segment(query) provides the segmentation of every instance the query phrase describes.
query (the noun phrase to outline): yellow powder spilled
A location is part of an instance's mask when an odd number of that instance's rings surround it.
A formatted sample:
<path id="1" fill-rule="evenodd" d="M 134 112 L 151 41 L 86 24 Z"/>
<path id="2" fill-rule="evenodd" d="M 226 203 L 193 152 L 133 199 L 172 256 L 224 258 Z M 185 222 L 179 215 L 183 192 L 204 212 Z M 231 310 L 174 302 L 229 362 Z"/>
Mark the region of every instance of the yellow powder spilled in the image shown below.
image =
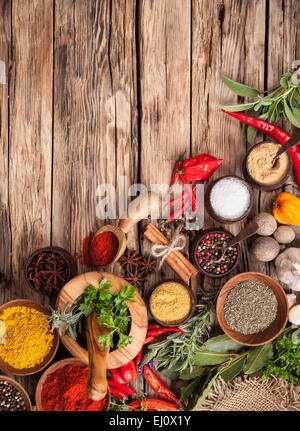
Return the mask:
<path id="1" fill-rule="evenodd" d="M 180 323 L 187 318 L 190 312 L 192 307 L 192 303 L 191 298 L 186 288 L 179 283 L 171 282 L 166 282 L 158 287 L 153 293 L 151 299 L 151 309 L 154 316 L 160 321 L 166 324 L 176 324 Z"/>
<path id="2" fill-rule="evenodd" d="M 274 157 L 281 146 L 274 143 L 264 143 L 254 148 L 250 153 L 248 159 L 248 170 L 252 178 L 258 182 L 263 184 L 270 185 L 275 184 L 281 181 L 287 174 L 289 170 L 290 165 L 289 156 L 285 153 L 280 156 L 279 157 L 274 167 L 272 167 Z"/>
<path id="3" fill-rule="evenodd" d="M 45 316 L 40 312 L 34 308 L 22 306 L 6 308 L 0 315 L 0 319 L 5 323 L 5 344 L 0 344 L 0 355 L 2 359 L 10 365 L 17 369 L 31 368 L 41 363 L 50 352 L 53 345 L 54 334 L 50 331 L 50 326 Z"/>

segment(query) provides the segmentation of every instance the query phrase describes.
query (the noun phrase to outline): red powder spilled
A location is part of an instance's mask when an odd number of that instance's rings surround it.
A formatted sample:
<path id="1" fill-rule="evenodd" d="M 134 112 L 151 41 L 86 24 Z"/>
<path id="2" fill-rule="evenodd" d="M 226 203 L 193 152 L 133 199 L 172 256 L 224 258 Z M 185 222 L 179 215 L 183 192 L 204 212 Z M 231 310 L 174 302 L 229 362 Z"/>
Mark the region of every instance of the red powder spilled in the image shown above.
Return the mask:
<path id="1" fill-rule="evenodd" d="M 56 370 L 56 371 L 48 375 L 43 385 L 41 397 L 43 411 L 101 411 L 103 408 L 105 403 L 105 399 L 100 401 L 94 401 L 89 398 L 86 393 L 86 386 L 88 378 L 88 367 L 84 365 L 70 364 Z"/>

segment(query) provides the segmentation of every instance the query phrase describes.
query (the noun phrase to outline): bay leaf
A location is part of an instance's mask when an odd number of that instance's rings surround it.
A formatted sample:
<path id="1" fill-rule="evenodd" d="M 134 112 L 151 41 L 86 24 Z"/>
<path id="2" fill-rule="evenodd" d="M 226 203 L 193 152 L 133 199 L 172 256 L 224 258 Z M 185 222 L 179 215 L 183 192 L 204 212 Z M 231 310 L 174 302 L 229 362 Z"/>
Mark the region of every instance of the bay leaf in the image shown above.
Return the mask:
<path id="1" fill-rule="evenodd" d="M 187 369 L 181 372 L 179 376 L 180 379 L 185 380 L 190 380 L 196 377 L 201 377 L 204 371 L 206 369 L 200 366 L 196 366 L 194 367 L 193 367 L 192 371 L 191 371 Z"/>
<path id="2" fill-rule="evenodd" d="M 272 343 L 268 343 L 261 346 L 254 347 L 249 349 L 249 354 L 248 352 L 247 358 L 244 369 L 245 374 L 250 374 L 254 373 L 258 371 L 272 358 L 273 354 L 273 352 Z"/>
<path id="3" fill-rule="evenodd" d="M 191 394 L 195 393 L 195 391 L 201 380 L 201 377 L 198 377 L 190 382 L 190 383 L 186 385 L 181 388 L 180 402 L 185 401 Z"/>
<path id="4" fill-rule="evenodd" d="M 194 364 L 199 366 L 203 366 L 220 364 L 227 361 L 231 358 L 232 354 L 228 353 L 217 352 L 205 350 L 204 350 L 197 353 L 194 358 Z"/>
<path id="5" fill-rule="evenodd" d="M 201 393 L 197 398 L 194 403 L 189 405 L 188 408 L 191 410 L 193 410 L 198 407 L 202 405 L 205 400 L 213 384 L 218 377 L 219 375 L 219 373 L 215 371 L 216 372 L 211 373 L 210 378 L 203 389 Z"/>
<path id="6" fill-rule="evenodd" d="M 227 366 L 222 367 L 219 374 L 223 379 L 226 383 L 232 380 L 233 379 L 242 371 L 245 360 L 245 356 L 233 361 Z"/>
<path id="7" fill-rule="evenodd" d="M 202 351 L 202 349 L 209 350 L 215 352 L 227 353 L 231 351 L 235 352 L 240 350 L 240 349 L 244 347 L 244 346 L 236 342 L 229 337 L 225 334 L 208 339 L 201 348 Z"/>
<path id="8" fill-rule="evenodd" d="M 256 89 L 232 80 L 224 75 L 221 76 L 222 80 L 225 85 L 232 91 L 236 94 L 237 94 L 244 97 L 254 97 L 260 94 L 260 91 Z"/>
<path id="9" fill-rule="evenodd" d="M 177 380 L 179 377 L 179 372 L 176 370 L 172 368 L 166 368 L 168 369 L 163 369 L 159 371 L 159 373 L 166 377 L 170 378 L 172 380 Z"/>

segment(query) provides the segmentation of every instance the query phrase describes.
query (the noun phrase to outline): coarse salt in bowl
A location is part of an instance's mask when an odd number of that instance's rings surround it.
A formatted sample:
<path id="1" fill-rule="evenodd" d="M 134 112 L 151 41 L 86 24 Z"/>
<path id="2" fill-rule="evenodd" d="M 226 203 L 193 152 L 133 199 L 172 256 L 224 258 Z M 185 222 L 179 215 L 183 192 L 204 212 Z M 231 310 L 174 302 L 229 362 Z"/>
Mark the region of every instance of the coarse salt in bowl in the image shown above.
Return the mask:
<path id="1" fill-rule="evenodd" d="M 248 214 L 251 209 L 253 199 L 251 187 L 242 178 L 235 176 L 224 176 L 212 183 L 208 191 L 208 209 L 212 216 L 222 222 L 225 221 L 232 222 L 241 220 Z"/>

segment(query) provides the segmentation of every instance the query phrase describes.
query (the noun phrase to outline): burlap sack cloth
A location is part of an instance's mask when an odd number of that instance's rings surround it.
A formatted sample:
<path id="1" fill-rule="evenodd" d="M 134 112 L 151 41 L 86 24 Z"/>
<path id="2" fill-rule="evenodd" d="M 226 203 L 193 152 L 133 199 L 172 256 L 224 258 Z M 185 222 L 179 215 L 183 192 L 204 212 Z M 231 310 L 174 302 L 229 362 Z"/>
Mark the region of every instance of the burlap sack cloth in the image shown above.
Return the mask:
<path id="1" fill-rule="evenodd" d="M 267 380 L 263 380 L 259 377 L 240 376 L 231 381 L 233 382 L 225 383 L 220 377 L 214 384 L 205 401 L 200 407 L 195 409 L 199 411 L 209 410 L 212 411 L 300 411 L 300 387 L 297 387 L 282 379 Z"/>

